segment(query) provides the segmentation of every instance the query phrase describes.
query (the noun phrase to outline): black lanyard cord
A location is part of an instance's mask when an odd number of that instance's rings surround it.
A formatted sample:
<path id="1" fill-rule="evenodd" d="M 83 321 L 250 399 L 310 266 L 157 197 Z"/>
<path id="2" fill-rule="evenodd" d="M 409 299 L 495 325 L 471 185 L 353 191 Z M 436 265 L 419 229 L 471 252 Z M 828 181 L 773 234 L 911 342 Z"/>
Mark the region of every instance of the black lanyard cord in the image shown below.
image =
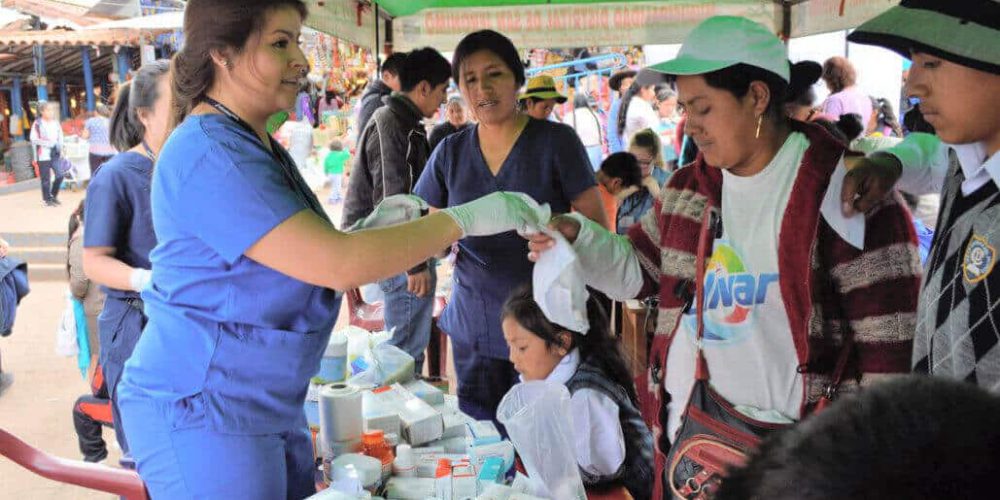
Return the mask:
<path id="1" fill-rule="evenodd" d="M 308 188 L 298 174 L 297 168 L 292 161 L 275 143 L 272 137 L 267 135 L 270 144 L 269 153 L 278 164 L 289 186 L 293 191 L 298 199 L 323 218 L 329 221 L 328 217 L 313 197 L 307 195 Z M 223 104 L 206 95 L 203 100 L 221 113 L 232 120 L 243 129 L 261 142 L 261 146 L 266 146 L 251 125 Z"/>

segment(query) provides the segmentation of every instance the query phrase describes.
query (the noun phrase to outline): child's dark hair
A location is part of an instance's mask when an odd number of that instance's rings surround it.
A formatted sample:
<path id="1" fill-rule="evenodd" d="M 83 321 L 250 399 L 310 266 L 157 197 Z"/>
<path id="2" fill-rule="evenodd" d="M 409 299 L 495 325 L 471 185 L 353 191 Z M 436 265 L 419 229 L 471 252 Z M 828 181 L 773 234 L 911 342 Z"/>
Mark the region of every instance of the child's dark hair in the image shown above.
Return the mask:
<path id="1" fill-rule="evenodd" d="M 338 139 L 333 139 L 329 145 L 329 149 L 332 151 L 342 151 L 343 149 L 343 142 Z"/>
<path id="2" fill-rule="evenodd" d="M 609 329 L 609 319 L 603 308 L 592 295 L 587 302 L 587 312 L 590 330 L 585 334 L 573 332 L 548 320 L 534 299 L 531 284 L 525 284 L 515 289 L 507 299 L 502 309 L 501 319 L 513 318 L 523 327 L 545 341 L 547 348 L 560 347 L 559 335 L 566 330 L 571 333 L 572 343 L 569 349 L 578 348 L 581 362 L 588 362 L 596 366 L 609 376 L 612 381 L 624 389 L 633 403 L 638 404 L 636 389 L 629 368 L 616 339 L 611 336 Z"/>
<path id="3" fill-rule="evenodd" d="M 625 187 L 640 186 L 642 182 L 642 171 L 635 156 L 628 152 L 618 152 L 610 155 L 601 163 L 600 170 L 606 175 L 613 178 L 620 178 Z"/>
<path id="4" fill-rule="evenodd" d="M 790 429 L 771 435 L 752 455 L 745 466 L 731 470 L 714 497 L 719 500 L 751 499 L 798 500 L 830 500 L 848 498 L 894 498 L 917 499 L 962 498 L 992 498 L 996 493 L 996 481 L 1000 474 L 1000 398 L 970 383 L 920 375 L 907 375 L 876 384 L 839 401 L 827 410 L 805 420 Z"/>

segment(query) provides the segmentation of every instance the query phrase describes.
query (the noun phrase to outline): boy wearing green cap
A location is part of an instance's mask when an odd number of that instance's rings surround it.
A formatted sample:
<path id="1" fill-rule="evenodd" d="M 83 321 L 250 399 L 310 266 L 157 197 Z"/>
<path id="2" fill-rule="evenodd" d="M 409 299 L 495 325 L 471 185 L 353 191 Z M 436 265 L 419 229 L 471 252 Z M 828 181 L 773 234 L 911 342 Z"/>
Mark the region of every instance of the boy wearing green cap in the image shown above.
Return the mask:
<path id="1" fill-rule="evenodd" d="M 1000 124 L 1000 3 L 995 0 L 932 1 L 928 0 L 907 0 L 862 25 L 848 37 L 851 42 L 887 47 L 914 61 L 907 82 L 907 93 L 919 99 L 924 118 L 936 129 L 937 137 L 914 133 L 898 147 L 872 155 L 848 175 L 842 195 L 845 212 L 866 211 L 875 208 L 898 180 L 897 189 L 915 194 L 943 193 L 937 230 L 922 284 L 913 357 L 914 371 L 968 381 L 994 392 L 1000 392 L 1000 275 L 995 271 L 1000 248 Z"/>

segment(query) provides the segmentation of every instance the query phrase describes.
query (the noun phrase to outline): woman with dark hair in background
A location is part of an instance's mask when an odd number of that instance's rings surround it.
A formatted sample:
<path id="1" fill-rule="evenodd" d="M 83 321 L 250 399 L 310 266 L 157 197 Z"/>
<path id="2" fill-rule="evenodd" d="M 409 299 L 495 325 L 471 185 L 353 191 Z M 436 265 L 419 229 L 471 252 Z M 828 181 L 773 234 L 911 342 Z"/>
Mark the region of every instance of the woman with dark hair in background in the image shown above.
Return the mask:
<path id="1" fill-rule="evenodd" d="M 517 109 L 518 90 L 525 82 L 524 69 L 517 50 L 509 39 L 495 31 L 483 30 L 466 35 L 456 48 L 452 66 L 453 76 L 478 123 L 451 136 L 435 149 L 414 191 L 433 208 L 448 207 L 502 190 L 526 193 L 539 203 L 549 203 L 554 213 L 566 213 L 573 209 L 606 228 L 605 213 L 587 153 L 575 132 L 564 124 L 534 119 Z M 517 373 L 508 359 L 508 349 L 501 330 L 500 310 L 509 293 L 517 286 L 530 280 L 533 265 L 522 257 L 527 253 L 527 243 L 516 234 L 508 233 L 485 238 L 466 238 L 460 242 L 454 271 L 455 289 L 439 324 L 450 336 L 453 345 L 460 409 L 479 420 L 493 420 L 500 400 L 517 380 Z"/>
<path id="2" fill-rule="evenodd" d="M 87 195 L 88 202 L 83 241 L 83 263 L 87 278 L 100 285 L 108 297 L 99 318 L 100 354 L 99 360 L 111 399 L 117 439 L 124 453 L 129 449 L 122 428 L 116 390 L 126 360 L 130 357 L 146 323 L 140 292 L 150 282 L 150 253 L 156 243 L 150 209 L 150 193 L 154 162 L 165 139 L 169 116 L 170 91 L 168 74 L 169 62 L 161 60 L 145 65 L 139 69 L 131 82 L 121 88 L 111 118 L 110 136 L 112 144 L 121 152 L 103 164 L 88 186 Z"/>
<path id="3" fill-rule="evenodd" d="M 574 97 L 574 110 L 563 118 L 563 122 L 574 129 L 587 151 L 591 166 L 595 171 L 600 168 L 601 161 L 603 154 L 603 141 L 600 121 L 590 104 L 586 92 L 578 91 Z"/>
<path id="4" fill-rule="evenodd" d="M 644 129 L 655 127 L 659 119 L 657 112 L 653 108 L 656 98 L 655 83 L 644 81 L 641 74 L 634 81 L 622 97 L 622 104 L 618 120 L 618 130 L 624 144 L 629 144 L 636 133 Z"/>
<path id="5" fill-rule="evenodd" d="M 158 156 L 151 197 L 158 244 L 150 255 L 153 267 L 152 285 L 142 295 L 149 321 L 116 389 L 130 450 L 152 498 L 301 498 L 314 494 L 314 455 L 303 407 L 310 378 L 315 375 L 340 309 L 340 291 L 405 272 L 465 236 L 483 236 L 520 229 L 532 209 L 519 197 L 502 192 L 400 225 L 420 213 L 422 201 L 407 196 L 391 197 L 359 225 L 392 225 L 345 234 L 337 230 L 285 151 L 266 131 L 268 116 L 293 106 L 308 63 L 298 44 L 307 9 L 301 0 L 188 0 L 184 14 L 184 48 L 174 56 L 171 68 L 173 129 Z"/>
<path id="6" fill-rule="evenodd" d="M 893 200 L 865 218 L 848 221 L 821 208 L 824 199 L 840 197 L 839 189 L 827 190 L 846 148 L 818 126 L 787 119 L 783 108 L 790 75 L 786 48 L 770 29 L 742 17 L 718 16 L 705 20 L 687 36 L 677 58 L 651 68 L 677 77 L 678 99 L 688 113 L 687 131 L 703 152 L 696 163 L 675 172 L 664 195 L 626 237 L 614 235 L 573 214 L 557 218 L 551 224 L 572 242 L 588 284 L 616 300 L 658 296 L 660 309 L 649 358 L 649 387 L 638 388 L 646 397 L 643 413 L 659 435 L 655 499 L 705 481 L 716 482 L 711 473 L 695 478 L 697 467 L 688 451 L 704 433 L 734 449 L 749 445 L 732 441 L 732 435 L 762 435 L 805 417 L 827 387 L 832 391 L 839 385 L 833 368 L 847 351 L 847 370 L 865 384 L 882 374 L 908 371 L 920 274 L 913 232 L 906 210 Z M 532 235 L 533 256 L 552 247 L 549 236 Z M 859 223 L 865 224 L 861 242 L 846 229 Z M 734 51 L 731 39 L 754 49 Z"/>

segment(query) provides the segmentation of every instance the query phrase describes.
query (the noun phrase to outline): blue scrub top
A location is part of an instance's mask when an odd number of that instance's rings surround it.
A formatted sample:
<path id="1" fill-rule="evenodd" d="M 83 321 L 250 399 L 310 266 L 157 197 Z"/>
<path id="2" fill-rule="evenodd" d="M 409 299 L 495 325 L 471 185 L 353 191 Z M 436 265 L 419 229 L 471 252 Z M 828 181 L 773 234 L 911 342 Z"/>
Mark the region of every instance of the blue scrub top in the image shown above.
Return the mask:
<path id="1" fill-rule="evenodd" d="M 156 244 L 150 205 L 150 193 L 154 162 L 144 155 L 127 151 L 118 154 L 106 162 L 90 182 L 87 191 L 85 215 L 84 247 L 112 247 L 116 249 L 114 257 L 132 268 L 151 269 L 150 253 Z M 101 286 L 110 297 L 121 298 L 138 298 L 137 292 L 113 289 Z"/>
<path id="2" fill-rule="evenodd" d="M 255 137 L 221 114 L 189 116 L 171 135 L 159 156 L 152 189 L 153 222 L 160 241 L 152 252 L 153 286 L 142 294 L 149 322 L 126 367 L 123 382 L 130 397 L 148 398 L 173 405 L 169 416 L 176 426 L 204 424 L 219 432 L 250 434 L 278 433 L 304 425 L 303 404 L 310 376 L 315 374 L 338 313 L 340 298 L 335 291 L 307 284 L 262 265 L 244 256 L 245 251 L 278 225 L 303 209 L 323 210 L 295 168 L 289 175 Z M 290 162 L 286 152 L 276 145 L 277 153 Z"/>
<path id="3" fill-rule="evenodd" d="M 587 153 L 574 130 L 567 125 L 531 118 L 496 176 L 489 170 L 479 146 L 478 127 L 469 127 L 446 138 L 433 152 L 413 192 L 437 208 L 459 205 L 498 191 L 524 192 L 540 203 L 549 203 L 554 213 L 568 213 L 571 209 L 571 202 L 597 184 Z M 531 280 L 533 265 L 527 258 L 527 241 L 513 232 L 487 237 L 471 237 L 461 240 L 455 267 L 453 295 L 440 320 L 442 328 L 457 342 L 464 342 L 486 357 L 504 359 L 508 358 L 508 349 L 501 330 L 500 314 L 503 303 L 514 288 Z"/>

